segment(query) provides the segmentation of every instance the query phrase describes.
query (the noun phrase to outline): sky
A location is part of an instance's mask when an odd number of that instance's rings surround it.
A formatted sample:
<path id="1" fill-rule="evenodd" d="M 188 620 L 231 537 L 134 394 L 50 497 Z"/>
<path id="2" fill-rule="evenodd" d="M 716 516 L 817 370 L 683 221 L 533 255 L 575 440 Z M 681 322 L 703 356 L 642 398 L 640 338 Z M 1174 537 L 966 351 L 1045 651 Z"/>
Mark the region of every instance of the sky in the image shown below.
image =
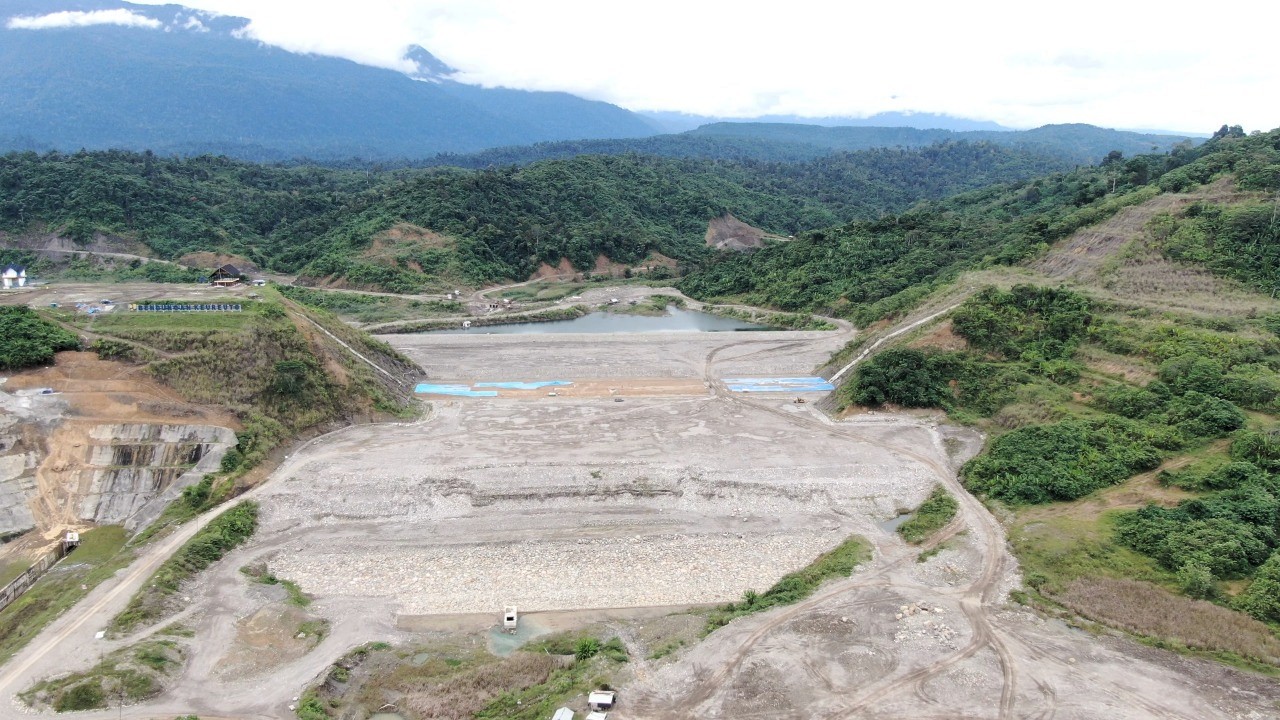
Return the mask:
<path id="1" fill-rule="evenodd" d="M 991 121 L 1020 129 L 1050 123 L 1083 122 L 1109 127 L 1159 129 L 1207 133 L 1228 122 L 1256 130 L 1280 127 L 1280 69 L 1271 35 L 1280 14 L 1269 2 L 1234 3 L 1229 14 L 1216 12 L 1213 5 L 1125 0 L 1080 0 L 1070 3 L 918 0 L 910 3 L 810 0 L 764 3 L 747 0 L 592 0 L 176 0 L 190 7 L 249 18 L 248 36 L 289 50 L 333 55 L 387 68 L 408 69 L 402 58 L 407 47 L 418 43 L 460 72 L 455 79 L 479 85 L 568 92 L 632 109 L 731 117 L 788 114 L 810 117 L 865 116 L 881 112 L 930 112 Z"/>

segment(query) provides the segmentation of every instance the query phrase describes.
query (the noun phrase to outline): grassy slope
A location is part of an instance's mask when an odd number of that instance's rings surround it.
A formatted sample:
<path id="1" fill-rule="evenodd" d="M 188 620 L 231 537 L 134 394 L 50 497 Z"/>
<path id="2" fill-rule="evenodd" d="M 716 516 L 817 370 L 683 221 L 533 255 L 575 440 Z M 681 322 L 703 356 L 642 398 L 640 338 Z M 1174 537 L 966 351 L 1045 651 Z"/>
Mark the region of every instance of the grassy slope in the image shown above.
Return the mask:
<path id="1" fill-rule="evenodd" d="M 1073 356 L 1079 378 L 1058 382 L 1024 373 L 990 413 L 955 406 L 956 418 L 978 424 L 997 438 L 1016 429 L 1074 419 L 1104 418 L 1108 415 L 1094 399 L 1112 389 L 1144 387 L 1159 375 L 1161 361 L 1192 346 L 1204 348 L 1256 348 L 1262 361 L 1249 366 L 1250 377 L 1273 387 L 1280 376 L 1280 349 L 1272 325 L 1280 303 L 1248 286 L 1268 290 L 1265 259 L 1270 248 L 1265 231 L 1256 237 L 1252 250 L 1233 249 L 1234 262 L 1192 263 L 1188 253 L 1214 244 L 1211 232 L 1206 242 L 1203 219 L 1249 213 L 1267 198 L 1276 175 L 1277 138 L 1250 139 L 1262 150 L 1241 164 L 1243 140 L 1232 150 L 1235 159 L 1210 156 L 1164 181 L 1165 194 L 1155 195 L 1126 215 L 1068 237 L 1047 253 L 1021 266 L 973 271 L 924 296 L 916 316 L 949 305 L 985 285 L 1008 287 L 1018 283 L 1071 288 L 1094 299 L 1094 331 Z M 1168 508 L 1204 493 L 1168 485 L 1169 472 L 1215 467 L 1227 462 L 1231 440 L 1194 440 L 1181 449 L 1165 451 L 1159 468 L 1069 502 L 1006 506 L 1010 539 L 1034 598 L 1043 608 L 1081 616 L 1131 632 L 1156 645 L 1206 652 L 1226 661 L 1272 672 L 1280 657 L 1277 630 L 1230 608 L 1234 599 L 1248 588 L 1248 579 L 1217 579 L 1217 604 L 1185 597 L 1179 577 L 1153 559 L 1118 542 L 1115 523 L 1121 514 L 1151 503 Z M 949 350 L 966 347 L 945 318 L 895 340 L 891 346 Z M 1248 428 L 1267 430 L 1280 427 L 1276 404 L 1264 404 L 1246 412 Z M 1241 166 L 1249 164 L 1251 176 L 1239 183 Z M 1173 246 L 1181 230 L 1184 242 Z"/>
<path id="2" fill-rule="evenodd" d="M 245 425 L 238 448 L 224 464 L 226 470 L 253 467 L 283 441 L 305 431 L 369 417 L 407 413 L 411 402 L 403 376 L 416 370 L 410 362 L 380 342 L 350 328 L 325 311 L 302 307 L 265 287 L 260 301 L 245 303 L 242 313 L 117 313 L 101 316 L 67 316 L 70 321 L 100 338 L 96 350 L 145 365 L 148 372 L 192 402 L 222 405 L 236 413 Z M 324 328 L 396 378 L 392 379 L 358 359 L 317 328 Z"/>
<path id="3" fill-rule="evenodd" d="M 59 571 L 46 574 L 30 590 L 0 613 L 0 663 L 7 661 L 50 622 L 85 596 L 91 590 L 133 559 L 132 551 L 125 548 L 126 532 L 120 526 L 105 526 L 90 530 L 81 535 L 81 545 L 59 565 Z"/>

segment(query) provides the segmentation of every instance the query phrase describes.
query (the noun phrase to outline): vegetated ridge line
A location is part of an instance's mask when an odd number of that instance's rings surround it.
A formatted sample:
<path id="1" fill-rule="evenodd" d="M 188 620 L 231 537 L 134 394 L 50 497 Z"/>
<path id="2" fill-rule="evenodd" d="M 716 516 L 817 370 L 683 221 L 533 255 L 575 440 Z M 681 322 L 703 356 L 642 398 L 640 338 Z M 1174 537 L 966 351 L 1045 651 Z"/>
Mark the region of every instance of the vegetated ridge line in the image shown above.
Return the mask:
<path id="1" fill-rule="evenodd" d="M 949 306 L 937 312 L 911 323 L 880 338 L 867 348 L 853 360 L 842 368 L 829 379 L 833 385 L 837 385 L 840 378 L 868 356 L 872 352 L 883 343 L 923 324 L 931 321 L 955 309 L 961 305 L 963 301 Z"/>

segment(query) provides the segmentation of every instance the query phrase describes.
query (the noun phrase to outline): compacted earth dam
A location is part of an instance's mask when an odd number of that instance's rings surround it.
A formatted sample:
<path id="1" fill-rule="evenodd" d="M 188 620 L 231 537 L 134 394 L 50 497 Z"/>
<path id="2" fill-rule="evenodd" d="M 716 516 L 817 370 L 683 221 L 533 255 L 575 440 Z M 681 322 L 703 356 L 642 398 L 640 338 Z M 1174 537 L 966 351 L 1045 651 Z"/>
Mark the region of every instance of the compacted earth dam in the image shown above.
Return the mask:
<path id="1" fill-rule="evenodd" d="M 334 662 L 374 639 L 409 646 L 432 639 L 482 650 L 505 607 L 519 607 L 526 634 L 606 622 L 631 646 L 647 627 L 687 627 L 688 647 L 670 658 L 632 651 L 612 719 L 672 718 L 1275 718 L 1270 682 L 1211 662 L 1184 658 L 1118 637 L 1096 637 L 1035 615 L 1008 600 L 1020 581 L 998 521 L 956 481 L 956 467 L 982 445 L 977 434 L 940 425 L 938 417 L 869 413 L 835 422 L 816 408 L 830 387 L 814 372 L 851 337 L 847 330 L 824 332 L 619 333 L 509 335 L 469 333 L 382 336 L 426 371 L 420 394 L 432 409 L 421 421 L 345 428 L 299 447 L 251 497 L 260 503 L 260 527 L 253 539 L 184 587 L 181 612 L 124 638 L 96 635 L 192 529 L 181 530 L 90 596 L 0 670 L 0 690 L 8 697 L 50 676 L 82 670 L 100 655 L 181 626 L 191 633 L 186 665 L 162 694 L 144 704 L 82 717 L 168 718 L 193 713 L 203 717 L 292 718 L 303 691 L 330 677 Z M 741 599 L 746 590 L 760 591 L 854 535 L 867 539 L 873 555 L 848 578 L 833 580 L 804 601 L 741 618 L 698 641 L 705 620 L 687 609 Z M 886 521 L 919 504 L 940 483 L 961 501 L 958 516 L 927 547 L 906 546 Z M 284 588 L 248 580 L 243 569 L 292 582 L 314 599 L 305 609 L 289 605 Z"/>
<path id="2" fill-rule="evenodd" d="M 439 381 L 419 386 L 434 406 L 433 418 L 420 424 L 350 430 L 264 492 L 263 559 L 277 576 L 289 577 L 317 596 L 385 596 L 404 615 L 495 612 L 512 603 L 527 611 L 668 606 L 723 602 L 765 587 L 901 507 L 916 505 L 936 481 L 933 470 L 891 450 L 892 443 L 930 447 L 929 432 L 918 427 L 875 427 L 866 441 L 815 433 L 791 421 L 794 415 L 818 422 L 809 405 L 792 402 L 798 396 L 821 397 L 820 385 L 790 383 L 821 361 L 822 353 L 792 353 L 798 343 L 829 344 L 839 333 L 756 332 L 731 334 L 387 336 Z M 717 377 L 722 374 L 761 376 L 732 390 Z M 758 390 L 769 399 L 747 403 L 741 390 Z M 788 384 L 772 386 L 764 376 L 779 374 Z"/>

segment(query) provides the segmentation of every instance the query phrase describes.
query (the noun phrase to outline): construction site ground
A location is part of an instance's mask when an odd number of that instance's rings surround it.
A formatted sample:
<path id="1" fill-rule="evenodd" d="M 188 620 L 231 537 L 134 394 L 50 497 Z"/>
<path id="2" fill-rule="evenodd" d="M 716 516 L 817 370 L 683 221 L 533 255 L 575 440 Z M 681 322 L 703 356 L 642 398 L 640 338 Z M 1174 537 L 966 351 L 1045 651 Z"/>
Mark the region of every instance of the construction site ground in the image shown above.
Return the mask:
<path id="1" fill-rule="evenodd" d="M 547 630 L 599 624 L 618 631 L 632 651 L 612 719 L 667 718 L 1277 718 L 1280 687 L 1273 679 L 1046 620 L 1008 600 L 1020 581 L 998 520 L 958 485 L 956 468 L 981 447 L 981 438 L 926 415 L 862 414 L 837 422 L 787 393 L 745 394 L 729 391 L 724 378 L 809 375 L 851 337 L 846 331 L 631 335 L 402 335 L 382 337 L 424 367 L 431 382 L 571 381 L 591 392 L 480 398 L 431 397 L 432 410 L 419 422 L 351 427 L 313 440 L 292 454 L 251 496 L 262 504 L 258 535 L 182 589 L 188 605 L 180 615 L 125 639 L 94 638 L 162 560 L 198 528 L 199 520 L 140 552 L 139 559 L 58 621 L 0 670 L 0 692 L 7 698 L 52 674 L 81 669 L 103 654 L 177 622 L 191 629 L 189 665 L 172 687 L 149 704 L 77 715 L 86 718 L 289 718 L 300 693 L 350 649 L 371 640 L 410 644 L 431 636 L 485 643 L 504 605 L 517 605 L 531 626 Z M 692 607 L 731 600 L 767 586 L 854 534 L 873 545 L 873 557 L 849 578 L 832 581 L 803 602 L 736 620 L 702 640 Z M 961 500 L 957 519 L 924 548 L 907 546 L 883 523 L 918 503 L 940 482 Z M 284 608 L 284 589 L 253 582 L 238 569 L 261 563 L 315 598 L 304 614 Z M 327 620 L 327 635 L 310 643 L 300 626 Z M 611 393 L 634 384 L 679 388 L 679 392 Z M 16 700 L 0 703 L 0 717 L 27 716 Z M 918 563 L 922 548 L 938 552 Z M 680 649 L 650 658 L 675 642 Z"/>

